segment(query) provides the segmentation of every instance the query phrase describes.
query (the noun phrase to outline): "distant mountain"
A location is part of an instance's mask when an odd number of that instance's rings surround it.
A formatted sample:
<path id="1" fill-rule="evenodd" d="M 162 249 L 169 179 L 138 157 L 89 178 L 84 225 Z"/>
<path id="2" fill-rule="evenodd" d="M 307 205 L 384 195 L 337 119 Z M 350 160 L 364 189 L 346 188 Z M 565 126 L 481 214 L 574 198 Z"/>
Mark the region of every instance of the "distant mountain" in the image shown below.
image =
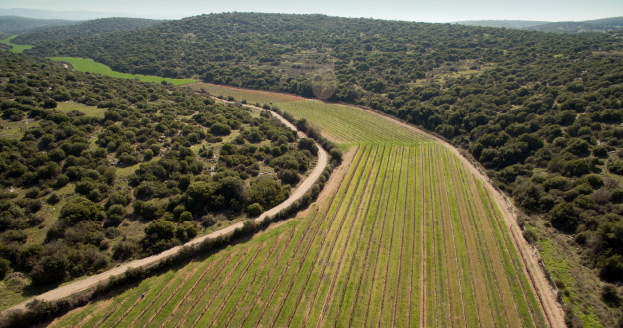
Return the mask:
<path id="1" fill-rule="evenodd" d="M 534 21 L 510 20 L 492 20 L 466 21 L 453 22 L 457 24 L 472 26 L 494 27 L 503 28 L 508 28 L 528 30 L 544 32 L 563 33 L 571 34 L 585 32 L 605 32 L 619 29 L 623 29 L 623 17 L 614 17 L 594 20 L 558 22 Z"/>
<path id="2" fill-rule="evenodd" d="M 0 32 L 12 35 L 17 34 L 24 33 L 31 30 L 43 27 L 53 26 L 70 25 L 81 23 L 78 21 L 72 21 L 56 19 L 36 19 L 23 17 L 11 16 L 0 16 Z"/>
<path id="3" fill-rule="evenodd" d="M 37 29 L 19 36 L 13 40 L 13 43 L 27 45 L 39 45 L 48 42 L 59 41 L 72 38 L 81 37 L 85 37 L 125 30 L 134 30 L 149 27 L 163 23 L 165 20 L 156 20 L 137 18 L 121 18 L 104 18 L 86 21 L 79 24 L 68 26 L 56 26 Z"/>
<path id="4" fill-rule="evenodd" d="M 534 26 L 537 26 L 550 23 L 546 21 L 536 21 L 514 20 L 470 20 L 468 21 L 461 21 L 453 22 L 451 23 L 470 26 L 494 27 L 499 28 L 506 28 L 521 29 Z"/>
<path id="5" fill-rule="evenodd" d="M 102 18 L 117 17 L 134 17 L 137 15 L 126 14 L 128 13 L 112 12 L 101 12 L 79 11 L 61 11 L 45 10 L 21 8 L 5 9 L 0 7 L 0 14 L 8 16 L 18 16 L 39 19 L 56 19 L 80 21 Z"/>

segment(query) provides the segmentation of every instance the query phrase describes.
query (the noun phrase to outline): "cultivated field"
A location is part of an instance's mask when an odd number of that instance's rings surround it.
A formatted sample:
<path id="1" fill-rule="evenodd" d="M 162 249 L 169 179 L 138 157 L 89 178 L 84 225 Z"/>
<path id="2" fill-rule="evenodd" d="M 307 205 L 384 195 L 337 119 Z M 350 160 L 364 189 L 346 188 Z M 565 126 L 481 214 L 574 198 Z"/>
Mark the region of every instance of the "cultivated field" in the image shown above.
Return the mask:
<path id="1" fill-rule="evenodd" d="M 280 103 L 298 117 L 304 117 L 343 142 L 357 143 L 344 165 L 346 171 L 326 194 L 323 201 L 311 208 L 305 218 L 292 220 L 251 239 L 185 266 L 145 280 L 134 288 L 74 311 L 52 323 L 56 327 L 289 327 L 314 326 L 369 327 L 546 327 L 548 323 L 534 294 L 522 263 L 491 193 L 452 151 L 430 138 L 371 113 L 345 107 L 304 101 Z"/>
<path id="2" fill-rule="evenodd" d="M 0 44 L 4 44 L 9 46 L 11 47 L 10 51 L 16 53 L 21 53 L 25 50 L 33 48 L 33 46 L 27 45 L 19 45 L 13 44 L 11 41 L 18 35 L 14 35 L 6 39 L 0 40 Z"/>
<path id="3" fill-rule="evenodd" d="M 191 79 L 180 79 L 166 78 L 137 74 L 130 74 L 112 71 L 108 66 L 93 61 L 93 60 L 85 58 L 65 57 L 50 57 L 51 60 L 70 63 L 73 67 L 76 70 L 84 72 L 95 73 L 118 78 L 131 79 L 137 79 L 143 82 L 151 82 L 160 83 L 163 81 L 175 85 L 181 85 L 193 83 L 195 81 Z"/>

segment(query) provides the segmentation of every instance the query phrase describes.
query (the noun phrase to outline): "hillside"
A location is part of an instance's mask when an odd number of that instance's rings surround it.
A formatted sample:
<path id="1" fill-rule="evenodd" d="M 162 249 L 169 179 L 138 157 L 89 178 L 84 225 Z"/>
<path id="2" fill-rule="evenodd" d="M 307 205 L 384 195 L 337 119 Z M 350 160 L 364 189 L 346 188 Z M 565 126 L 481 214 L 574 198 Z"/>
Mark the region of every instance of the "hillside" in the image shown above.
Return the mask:
<path id="1" fill-rule="evenodd" d="M 550 23 L 545 21 L 539 21 L 517 20 L 470 20 L 468 21 L 460 21 L 452 22 L 452 24 L 457 24 L 469 26 L 493 27 L 498 28 L 507 28 L 520 29 L 532 27 Z"/>
<path id="2" fill-rule="evenodd" d="M 575 22 L 572 21 L 568 22 L 554 22 L 536 26 L 526 27 L 523 29 L 543 32 L 564 33 L 568 33 L 573 34 L 573 33 L 596 32 L 605 32 L 623 29 L 623 17 L 615 17 L 606 19 Z"/>
<path id="3" fill-rule="evenodd" d="M 80 23 L 79 21 L 74 21 L 55 19 L 38 19 L 15 16 L 0 16 L 0 32 L 2 32 L 11 35 L 23 33 L 35 29 L 43 27 L 72 25 Z"/>
<path id="4" fill-rule="evenodd" d="M 67 11 L 47 10 L 27 8 L 18 8 L 4 9 L 3 7 L 2 12 L 9 16 L 17 16 L 38 19 L 58 19 L 74 21 L 94 20 L 94 19 L 114 17 L 131 17 L 131 15 L 119 12 L 105 12 L 83 11 Z"/>
<path id="5" fill-rule="evenodd" d="M 491 20 L 469 21 L 464 21 L 452 22 L 458 24 L 469 26 L 477 26 L 492 27 L 507 28 L 557 33 L 573 34 L 587 32 L 605 32 L 623 29 L 623 17 L 614 17 L 594 20 L 578 21 L 555 22 L 535 21 L 507 20 Z"/>
<path id="6" fill-rule="evenodd" d="M 59 64 L 16 55 L 3 50 L 0 54 L 0 128 L 0 276 L 2 283 L 0 308 L 14 305 L 26 297 L 75 278 L 100 272 L 130 259 L 147 256 L 253 216 L 282 202 L 313 166 L 317 149 L 309 139 L 299 139 L 296 133 L 266 112 L 215 103 L 210 97 L 185 93 L 173 87 L 68 71 Z"/>
<path id="7" fill-rule="evenodd" d="M 49 42 L 55 42 L 67 39 L 94 36 L 118 31 L 135 30 L 153 26 L 165 22 L 160 20 L 155 20 L 135 18 L 105 18 L 86 21 L 79 24 L 68 26 L 60 26 L 41 28 L 20 35 L 11 41 L 16 44 L 33 45 L 40 45 Z"/>
<path id="8" fill-rule="evenodd" d="M 563 295 L 572 327 L 588 321 L 600 321 L 608 327 L 620 319 L 610 314 L 611 306 L 621 306 L 604 298 L 623 274 L 622 220 L 623 160 L 622 128 L 623 114 L 620 94 L 623 81 L 623 58 L 615 55 L 623 49 L 622 42 L 606 33 L 569 35 L 492 28 L 329 17 L 316 15 L 286 15 L 233 13 L 201 16 L 166 23 L 138 32 L 124 32 L 38 47 L 27 52 L 44 56 L 56 55 L 89 57 L 121 71 L 179 77 L 200 76 L 205 82 L 284 92 L 365 106 L 391 115 L 439 134 L 466 150 L 528 216 L 521 216 L 520 221 L 526 228 L 526 238 L 539 247 Z"/>

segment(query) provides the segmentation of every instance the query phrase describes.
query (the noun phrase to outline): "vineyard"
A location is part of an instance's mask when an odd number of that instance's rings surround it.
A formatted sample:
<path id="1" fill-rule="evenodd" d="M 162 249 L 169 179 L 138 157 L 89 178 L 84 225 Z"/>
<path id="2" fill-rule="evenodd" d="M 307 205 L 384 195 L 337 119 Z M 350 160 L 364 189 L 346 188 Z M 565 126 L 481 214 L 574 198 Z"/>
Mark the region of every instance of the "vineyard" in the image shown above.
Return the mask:
<path id="1" fill-rule="evenodd" d="M 312 208 L 306 218 L 292 221 L 264 233 L 247 242 L 232 246 L 212 256 L 146 280 L 128 291 L 77 310 L 54 322 L 53 326 L 96 327 L 230 327 L 253 326 L 276 327 L 297 326 L 365 326 L 510 327 L 543 327 L 547 324 L 522 268 L 520 260 L 488 191 L 466 168 L 461 160 L 441 145 L 432 143 L 413 143 L 409 145 L 362 145 L 357 148 L 337 189 L 332 191 L 326 202 Z"/>
<path id="2" fill-rule="evenodd" d="M 246 100 L 250 104 L 271 105 L 279 109 L 291 113 L 296 119 L 305 118 L 313 125 L 319 127 L 323 133 L 333 141 L 346 145 L 354 145 L 363 143 L 370 144 L 392 144 L 401 145 L 434 141 L 431 138 L 407 126 L 398 124 L 394 121 L 383 116 L 348 106 L 338 105 L 287 95 L 254 90 L 246 90 L 223 86 L 201 83 L 189 87 L 195 90 L 202 90 L 216 96 L 231 97 L 238 101 Z"/>

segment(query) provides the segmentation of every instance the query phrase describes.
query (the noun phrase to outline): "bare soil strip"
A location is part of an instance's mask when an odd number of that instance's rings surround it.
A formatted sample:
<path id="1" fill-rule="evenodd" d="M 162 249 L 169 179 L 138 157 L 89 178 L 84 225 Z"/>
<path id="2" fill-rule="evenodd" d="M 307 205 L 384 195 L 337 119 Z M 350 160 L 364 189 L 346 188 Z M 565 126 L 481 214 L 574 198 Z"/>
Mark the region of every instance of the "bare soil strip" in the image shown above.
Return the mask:
<path id="1" fill-rule="evenodd" d="M 387 213 L 389 209 L 389 204 L 391 197 L 391 191 L 393 186 L 395 173 L 392 172 L 391 177 L 389 191 L 390 189 L 390 195 L 388 195 L 387 200 L 385 206 L 385 211 L 381 220 L 383 222 L 380 235 L 382 240 L 384 232 L 386 224 L 385 224 L 387 217 Z M 371 287 L 373 288 L 375 284 L 376 278 L 376 272 L 378 264 L 378 260 L 381 249 L 382 242 L 380 240 L 377 247 L 376 256 L 374 262 L 372 273 L 372 280 Z M 370 311 L 370 305 L 372 298 L 373 290 L 368 290 L 367 304 L 365 314 L 364 324 L 368 325 L 367 324 Z M 392 166 L 392 170 L 395 170 L 397 159 L 396 161 L 397 156 L 395 154 L 394 160 Z M 398 151 L 396 149 L 396 154 Z"/>
<path id="2" fill-rule="evenodd" d="M 330 245 L 327 254 L 326 259 L 322 265 L 322 269 L 319 282 L 314 289 L 314 292 L 310 302 L 304 315 L 304 326 L 315 302 L 317 294 L 326 271 L 327 266 L 330 261 L 331 255 L 339 237 L 343 227 L 347 219 L 347 214 L 351 207 L 356 193 L 362 180 L 364 179 L 363 176 L 358 176 L 357 181 L 352 190 L 353 190 L 347 205 L 345 214 L 343 218 L 338 218 L 339 213 L 350 187 L 347 188 L 343 198 L 336 211 L 332 220 L 335 221 L 336 217 L 340 222 L 335 236 Z M 295 313 L 302 296 L 309 282 L 311 276 L 313 272 L 313 268 L 317 265 L 320 258 L 320 250 L 312 265 L 312 270 L 309 271 L 298 299 L 297 306 L 292 313 Z M 294 279 L 287 292 L 284 301 L 289 295 L 296 279 Z M 366 158 L 363 168 L 367 166 L 371 156 L 365 154 Z M 355 223 L 354 218 L 349 231 L 349 236 Z M 357 167 L 353 173 L 354 176 L 358 170 L 359 166 L 358 164 Z M 321 250 L 324 243 L 324 238 L 320 248 Z M 376 154 L 378 154 L 378 145 L 376 149 Z M 302 266 L 304 262 L 301 262 L 301 268 Z M 367 178 L 365 182 L 369 181 Z M 329 234 L 327 230 L 327 237 Z"/>
<path id="3" fill-rule="evenodd" d="M 275 267 L 271 268 L 271 274 L 267 274 L 259 290 L 255 297 L 251 307 L 247 312 L 242 321 L 242 327 L 252 312 L 258 302 L 260 297 L 271 277 Z M 299 227 L 297 227 L 292 229 L 292 231 L 280 252 L 277 257 L 276 263 L 280 262 L 283 255 L 288 248 L 289 245 L 297 231 L 298 231 Z M 318 208 L 315 212 L 308 224 L 305 228 L 303 234 L 305 234 L 316 218 L 318 213 Z M 298 239 L 299 246 L 302 239 Z M 298 244 L 296 248 L 298 249 Z"/>
<path id="4" fill-rule="evenodd" d="M 407 222 L 410 218 L 407 217 L 407 208 L 408 204 L 407 197 L 405 197 L 404 205 L 403 210 L 403 229 L 401 238 L 401 242 L 399 258 L 398 275 L 397 279 L 398 283 L 398 287 L 395 292 L 394 299 L 394 309 L 393 314 L 392 327 L 395 327 L 396 325 L 397 310 L 399 306 L 398 302 L 399 296 L 401 276 L 402 269 L 403 251 L 405 235 L 405 230 L 407 226 Z M 409 171 L 408 167 L 411 159 L 411 151 L 408 147 L 407 160 L 406 180 L 405 187 L 405 195 L 408 195 L 410 193 L 409 186 Z M 404 314 L 410 317 L 409 310 Z M 408 289 L 412 289 L 410 283 Z"/>
<path id="5" fill-rule="evenodd" d="M 198 271 L 199 267 L 198 265 L 192 272 L 186 275 L 182 282 L 181 281 L 175 290 L 174 290 L 164 302 L 162 302 L 160 306 L 148 320 L 145 326 L 149 326 L 154 319 L 162 310 L 169 302 L 179 291 L 194 274 Z M 215 263 L 215 260 L 209 267 L 207 271 L 212 268 Z"/>
<path id="6" fill-rule="evenodd" d="M 471 207 L 468 206 L 468 197 L 470 197 L 464 182 L 460 179 L 456 161 L 453 161 L 454 165 L 451 166 L 451 172 L 453 179 L 453 183 L 458 192 L 457 202 L 460 208 L 460 213 L 465 213 L 460 216 L 461 231 L 465 232 L 464 244 L 467 251 L 467 256 L 470 272 L 470 276 L 478 314 L 478 325 L 488 327 L 494 326 L 493 315 L 493 307 L 487 290 L 483 272 L 484 268 L 481 257 L 478 250 L 482 249 L 479 245 L 479 239 L 474 235 L 477 228 L 472 226 L 470 218 L 474 217 Z"/>
<path id="7" fill-rule="evenodd" d="M 349 318 L 348 326 L 352 328 L 352 321 L 354 317 L 353 315 L 356 307 L 359 296 L 361 285 L 364 278 L 364 274 L 367 268 L 370 251 L 371 242 L 367 242 L 366 254 L 363 261 L 363 266 L 359 281 L 357 283 L 355 294 L 356 296 L 350 311 Z M 373 226 L 371 230 L 371 240 L 375 230 L 377 222 L 380 222 L 377 219 L 380 206 L 377 205 L 375 214 L 374 218 L 375 218 Z M 384 189 L 385 183 L 387 180 L 387 175 L 390 166 L 387 162 L 385 169 L 384 176 L 380 191 L 382 193 Z M 391 148 L 390 153 L 387 157 L 389 162 L 391 156 Z"/>
<path id="8" fill-rule="evenodd" d="M 375 193 L 379 175 L 382 165 L 384 158 L 381 158 L 381 162 L 378 164 L 378 168 L 374 177 L 371 190 L 369 194 L 369 198 L 368 203 L 366 207 L 364 215 L 362 217 L 363 222 L 359 234 L 355 248 L 355 252 L 346 275 L 346 280 L 344 284 L 339 303 L 336 311 L 335 320 L 332 327 L 336 326 L 338 321 L 345 296 L 350 279 L 355 260 L 356 255 L 359 248 L 365 225 L 365 221 L 368 215 Z M 383 147 L 382 155 L 385 151 L 385 147 Z M 371 235 L 373 231 L 371 228 Z M 369 174 L 372 172 L 372 168 Z M 363 263 L 365 264 L 365 259 Z"/>
<path id="9" fill-rule="evenodd" d="M 463 326 L 467 326 L 467 321 L 466 310 L 464 296 L 464 290 L 462 284 L 463 273 L 462 268 L 459 262 L 459 258 L 454 230 L 452 215 L 450 211 L 450 199 L 449 192 L 450 186 L 446 178 L 445 167 L 443 159 L 443 153 L 440 151 L 438 156 L 436 156 L 436 161 L 439 169 L 437 169 L 439 182 L 443 180 L 443 184 L 445 192 L 445 205 L 444 207 L 446 211 L 445 219 L 446 235 L 450 233 L 454 254 L 454 265 L 456 268 L 458 287 L 462 309 Z M 441 175 L 443 179 L 439 179 L 439 175 Z M 448 221 L 450 230 L 448 232 Z"/>
<path id="10" fill-rule="evenodd" d="M 254 284 L 259 274 L 265 267 L 267 260 L 272 259 L 271 257 L 273 253 L 276 249 L 284 234 L 282 233 L 275 238 L 275 241 L 271 247 L 266 257 L 264 257 L 257 270 L 255 271 L 254 276 L 250 283 L 247 286 L 242 296 L 236 303 L 230 314 L 226 319 L 225 327 L 229 327 L 230 323 L 234 316 L 238 311 L 242 301 L 245 300 L 251 288 Z M 293 231 L 296 229 L 292 229 Z"/>
<path id="11" fill-rule="evenodd" d="M 292 263 L 297 252 L 295 250 L 290 258 L 286 266 L 280 276 L 268 299 L 264 308 L 255 325 L 256 326 L 260 325 L 260 323 L 271 303 L 274 296 L 280 285 L 282 280 Z M 305 253 L 302 258 L 300 267 L 304 261 L 307 256 L 313 242 L 318 235 L 318 233 L 322 224 L 319 224 L 305 251 Z M 361 156 L 359 156 L 348 182 L 344 190 L 348 190 L 355 174 L 356 169 L 359 165 L 361 161 Z M 324 222 L 326 219 L 332 203 L 330 203 L 327 208 L 323 216 L 322 222 Z M 325 234 L 320 245 L 321 249 L 328 234 Z M 344 198 L 343 196 L 338 207 L 339 208 L 343 202 Z M 337 194 L 340 189 L 336 191 L 336 195 Z M 284 296 L 283 300 L 284 302 L 286 298 Z M 281 303 L 280 308 L 282 307 L 283 303 Z M 359 149 L 358 147 L 357 151 L 358 153 Z M 345 197 L 346 192 L 344 192 Z M 335 217 L 333 215 L 333 220 Z M 297 274 L 301 272 L 299 271 Z"/>
<path id="12" fill-rule="evenodd" d="M 392 227 L 390 235 L 390 245 L 388 249 L 387 262 L 383 279 L 383 285 L 381 305 L 381 309 L 378 314 L 377 323 L 377 327 L 381 327 L 382 316 L 383 310 L 386 304 L 385 299 L 387 284 L 388 277 L 391 260 L 391 254 L 393 247 L 395 231 L 396 220 L 395 209 L 399 207 L 398 200 L 398 193 L 400 192 L 398 187 L 396 189 L 397 193 L 394 205 L 393 207 L 394 213 L 392 221 Z M 403 169 L 404 155 L 404 148 L 406 147 L 401 147 L 401 156 L 399 170 L 398 182 L 402 180 Z M 401 245 L 401 253 L 402 251 L 402 243 Z M 397 187 L 400 185 L 398 184 Z"/>
<path id="13" fill-rule="evenodd" d="M 212 316 L 212 320 L 208 326 L 212 326 L 222 310 L 225 306 L 243 278 L 247 274 L 249 267 L 253 264 L 257 257 L 266 245 L 268 242 L 264 242 L 257 248 L 253 256 L 249 261 L 244 269 L 240 274 L 237 279 L 235 285 L 229 289 L 229 293 L 223 300 L 219 308 L 216 313 Z M 221 292 L 238 268 L 238 264 L 230 273 L 226 278 L 221 284 L 216 292 L 214 292 L 212 297 L 202 312 L 197 318 L 193 324 L 195 327 L 201 318 L 202 319 L 214 300 Z M 180 322 L 176 327 L 180 327 L 181 326 Z M 185 319 L 178 322 L 186 321 L 186 318 L 182 318 Z M 202 298 L 203 294 L 202 296 L 197 298 Z"/>
<path id="14" fill-rule="evenodd" d="M 425 202 L 425 183 L 421 183 L 422 188 L 421 193 L 422 196 L 421 201 L 421 251 L 420 255 L 421 261 L 420 286 L 420 322 L 419 327 L 426 327 L 426 264 L 427 260 L 426 251 L 426 231 L 425 227 L 426 223 Z M 425 182 L 424 177 L 424 149 L 422 145 L 420 145 L 420 158 L 421 166 L 420 179 Z"/>
<path id="15" fill-rule="evenodd" d="M 323 327 L 328 306 L 333 297 L 333 292 L 335 285 L 342 270 L 342 264 L 344 259 L 348 244 L 350 240 L 355 223 L 359 217 L 358 215 L 364 202 L 363 199 L 358 199 L 359 203 L 353 216 L 353 221 L 346 238 L 346 243 L 342 249 L 336 269 L 333 275 L 329 289 L 325 297 L 318 322 L 317 323 L 317 327 Z M 376 167 L 378 154 L 381 146 L 377 146 L 373 159 L 367 174 L 363 177 L 370 177 L 374 168 Z M 366 179 L 364 187 L 361 196 L 363 198 L 370 185 L 370 179 Z M 362 222 L 355 248 L 355 253 L 361 238 L 361 233 L 363 230 L 364 225 Z M 355 192 L 349 204 L 349 210 L 356 194 Z M 355 258 L 351 262 L 350 268 L 351 268 Z M 346 218 L 350 210 L 345 215 Z M 371 188 L 375 188 L 373 184 Z M 294 313 L 293 311 L 291 318 L 292 318 Z"/>
<path id="16" fill-rule="evenodd" d="M 129 327 L 133 327 L 136 323 L 144 314 L 156 301 L 160 299 L 160 298 L 164 293 L 171 286 L 175 279 L 171 279 L 166 285 L 166 286 L 162 288 L 156 296 L 152 298 L 152 299 L 146 306 L 134 319 L 129 325 Z"/>
<path id="17" fill-rule="evenodd" d="M 518 224 L 516 218 L 516 210 L 509 199 L 499 190 L 494 187 L 492 182 L 481 169 L 464 156 L 461 150 L 440 138 L 399 120 L 377 112 L 368 111 L 377 116 L 415 130 L 437 141 L 445 146 L 458 156 L 468 170 L 477 176 L 479 180 L 484 181 L 487 189 L 491 192 L 493 197 L 500 208 L 503 218 L 506 223 L 506 229 L 513 237 L 514 247 L 518 250 L 523 261 L 527 268 L 527 274 L 532 284 L 534 293 L 538 296 L 543 312 L 544 312 L 551 327 L 560 328 L 566 327 L 564 319 L 565 315 L 561 305 L 557 300 L 557 292 L 551 287 L 547 278 L 540 264 L 537 252 L 521 235 L 521 229 Z M 364 110 L 356 107 L 352 107 L 360 110 Z"/>

